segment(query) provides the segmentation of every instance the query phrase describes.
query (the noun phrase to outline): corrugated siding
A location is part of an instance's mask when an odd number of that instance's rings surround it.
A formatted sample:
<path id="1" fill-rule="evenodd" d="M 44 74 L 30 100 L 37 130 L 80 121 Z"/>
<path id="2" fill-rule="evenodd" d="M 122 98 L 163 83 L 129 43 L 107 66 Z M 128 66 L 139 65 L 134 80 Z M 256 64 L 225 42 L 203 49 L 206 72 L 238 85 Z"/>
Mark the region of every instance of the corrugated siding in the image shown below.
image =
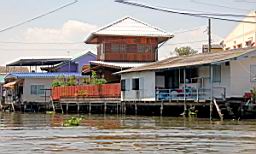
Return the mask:
<path id="1" fill-rule="evenodd" d="M 76 97 L 81 96 L 91 98 L 100 98 L 104 97 L 109 98 L 119 98 L 121 94 L 121 87 L 120 83 L 116 83 L 112 84 L 94 85 L 73 86 L 57 87 L 52 88 L 52 93 L 51 95 L 53 100 L 58 100 L 62 97 Z"/>

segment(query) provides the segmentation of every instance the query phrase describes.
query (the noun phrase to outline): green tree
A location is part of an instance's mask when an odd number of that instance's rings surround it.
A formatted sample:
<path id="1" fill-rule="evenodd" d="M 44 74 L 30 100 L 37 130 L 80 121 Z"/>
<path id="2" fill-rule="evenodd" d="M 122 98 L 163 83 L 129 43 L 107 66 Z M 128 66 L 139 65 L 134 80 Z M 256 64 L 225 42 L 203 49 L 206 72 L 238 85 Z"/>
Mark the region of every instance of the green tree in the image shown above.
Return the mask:
<path id="1" fill-rule="evenodd" d="M 175 53 L 179 56 L 193 55 L 197 53 L 198 53 L 198 51 L 191 48 L 192 47 L 187 46 L 178 48 L 176 46 L 175 51 Z"/>

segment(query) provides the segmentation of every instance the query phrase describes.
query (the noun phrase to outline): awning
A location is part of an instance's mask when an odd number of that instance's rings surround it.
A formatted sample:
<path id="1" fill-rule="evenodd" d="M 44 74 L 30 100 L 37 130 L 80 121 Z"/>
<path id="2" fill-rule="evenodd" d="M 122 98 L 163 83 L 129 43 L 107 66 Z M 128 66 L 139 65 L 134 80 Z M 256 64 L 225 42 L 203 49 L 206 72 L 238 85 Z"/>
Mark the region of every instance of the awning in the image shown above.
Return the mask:
<path id="1" fill-rule="evenodd" d="M 14 80 L 16 81 L 9 82 L 3 85 L 4 88 L 14 88 L 14 86 L 21 80 Z"/>

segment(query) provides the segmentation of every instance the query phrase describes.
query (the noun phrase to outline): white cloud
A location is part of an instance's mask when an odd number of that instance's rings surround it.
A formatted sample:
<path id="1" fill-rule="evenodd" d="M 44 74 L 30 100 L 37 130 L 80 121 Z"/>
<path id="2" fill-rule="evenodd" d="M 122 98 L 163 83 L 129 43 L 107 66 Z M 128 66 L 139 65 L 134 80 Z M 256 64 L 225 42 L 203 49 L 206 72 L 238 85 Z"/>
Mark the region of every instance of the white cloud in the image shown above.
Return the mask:
<path id="1" fill-rule="evenodd" d="M 60 28 L 42 28 L 38 27 L 28 28 L 26 32 L 25 33 L 25 40 L 27 41 L 31 41 L 36 42 L 34 41 L 41 42 L 56 42 L 75 41 L 83 41 L 83 38 L 90 32 L 96 29 L 98 27 L 97 26 L 82 22 L 73 20 L 70 20 L 63 24 L 64 25 Z"/>
<path id="2" fill-rule="evenodd" d="M 6 64 L 18 58 L 23 57 L 49 57 L 72 56 L 82 52 L 86 52 L 88 50 L 95 52 L 95 47 L 91 45 L 87 45 L 83 43 L 84 39 L 90 32 L 95 30 L 98 26 L 74 20 L 68 20 L 67 22 L 63 23 L 63 25 L 58 28 L 46 27 L 48 28 L 40 27 L 31 27 L 27 28 L 24 32 L 15 34 L 15 38 L 16 37 L 20 39 L 11 39 L 8 41 L 23 42 L 38 42 L 42 43 L 45 42 L 49 43 L 64 42 L 82 42 L 77 44 L 6 44 L 0 49 L 0 53 L 3 55 L 0 58 L 0 65 Z"/>

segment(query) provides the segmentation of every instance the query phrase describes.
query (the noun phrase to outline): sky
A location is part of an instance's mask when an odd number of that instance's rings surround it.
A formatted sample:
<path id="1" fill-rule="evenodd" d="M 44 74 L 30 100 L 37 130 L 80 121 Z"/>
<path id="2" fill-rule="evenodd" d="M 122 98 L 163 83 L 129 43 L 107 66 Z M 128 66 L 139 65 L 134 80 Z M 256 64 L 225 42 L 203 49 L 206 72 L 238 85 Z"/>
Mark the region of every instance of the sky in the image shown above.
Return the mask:
<path id="1" fill-rule="evenodd" d="M 89 50 L 96 53 L 95 46 L 82 43 L 89 33 L 101 27 L 126 16 L 130 16 L 160 28 L 175 35 L 174 39 L 169 40 L 164 46 L 159 49 L 159 58 L 163 59 L 173 55 L 173 51 L 175 47 L 190 46 L 197 50 L 201 50 L 202 43 L 207 43 L 207 19 L 193 17 L 167 13 L 126 5 L 118 3 L 113 0 L 79 0 L 73 5 L 46 16 L 23 25 L 0 33 L 0 65 L 4 65 L 22 57 L 63 57 L 76 55 Z M 256 0 L 216 0 L 212 1 L 196 0 L 136 0 L 136 2 L 146 3 L 151 5 L 179 10 L 198 11 L 216 13 L 248 14 L 250 10 L 255 10 Z M 73 1 L 73 0 L 12 0 L 0 0 L 0 30 L 47 12 Z M 238 23 L 223 21 L 213 20 L 212 24 L 213 42 L 220 42 Z M 70 44 L 64 44 L 62 43 L 73 42 Z M 187 43 L 189 42 L 198 42 L 196 43 Z M 58 44 L 55 42 L 63 42 Z"/>

